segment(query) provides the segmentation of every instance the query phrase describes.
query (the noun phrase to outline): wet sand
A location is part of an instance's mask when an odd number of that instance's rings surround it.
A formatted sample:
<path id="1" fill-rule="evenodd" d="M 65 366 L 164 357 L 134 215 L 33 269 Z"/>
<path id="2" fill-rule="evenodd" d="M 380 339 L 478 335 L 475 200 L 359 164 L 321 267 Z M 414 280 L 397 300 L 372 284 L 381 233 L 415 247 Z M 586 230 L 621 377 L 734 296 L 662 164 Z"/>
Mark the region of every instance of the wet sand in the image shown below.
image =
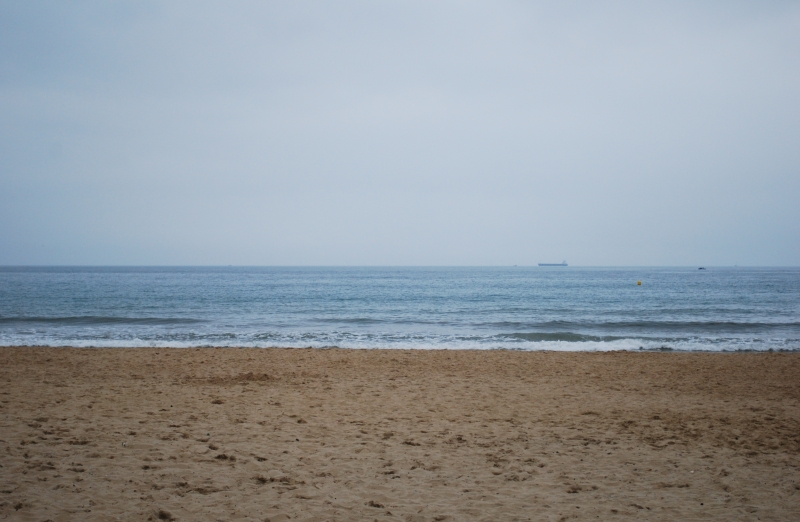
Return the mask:
<path id="1" fill-rule="evenodd" d="M 0 519 L 32 521 L 105 520 L 371 520 L 392 521 L 499 520 L 800 520 L 800 354 L 574 353 L 491 351 L 443 351 L 267 349 L 123 349 L 1 348 L 0 359 Z"/>

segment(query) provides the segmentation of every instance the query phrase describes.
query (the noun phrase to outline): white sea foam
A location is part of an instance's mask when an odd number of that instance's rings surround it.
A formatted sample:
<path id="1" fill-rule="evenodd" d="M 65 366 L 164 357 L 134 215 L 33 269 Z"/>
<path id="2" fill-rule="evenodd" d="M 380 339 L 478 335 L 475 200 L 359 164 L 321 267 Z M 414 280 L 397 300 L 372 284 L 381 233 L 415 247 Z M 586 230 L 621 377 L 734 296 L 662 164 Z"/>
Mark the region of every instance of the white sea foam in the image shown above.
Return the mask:
<path id="1" fill-rule="evenodd" d="M 263 339 L 242 338 L 232 335 L 224 339 L 204 339 L 196 337 L 189 339 L 151 339 L 128 336 L 121 338 L 72 338 L 68 337 L 0 335 L 0 346 L 29 346 L 118 348 L 131 347 L 186 348 L 194 347 L 313 348 L 388 349 L 408 349 L 485 350 L 506 349 L 524 351 L 612 351 L 616 350 L 635 351 L 710 351 L 715 352 L 738 351 L 800 350 L 800 340 L 774 339 L 763 340 L 741 339 L 700 339 L 669 340 L 625 338 L 606 341 L 563 341 L 557 340 L 543 341 L 499 342 L 491 339 L 427 338 L 422 337 L 382 339 L 373 335 L 360 338 L 356 335 L 350 335 L 345 339 L 328 336 L 321 338 L 306 335 L 286 336 L 269 340 Z"/>

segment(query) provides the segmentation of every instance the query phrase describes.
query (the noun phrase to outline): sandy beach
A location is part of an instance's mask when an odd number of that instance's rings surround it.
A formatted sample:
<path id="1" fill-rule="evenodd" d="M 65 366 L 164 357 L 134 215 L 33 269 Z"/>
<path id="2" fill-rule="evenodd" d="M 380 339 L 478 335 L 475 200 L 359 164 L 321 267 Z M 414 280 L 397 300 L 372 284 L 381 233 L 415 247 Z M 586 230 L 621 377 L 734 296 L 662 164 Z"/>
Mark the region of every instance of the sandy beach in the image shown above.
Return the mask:
<path id="1" fill-rule="evenodd" d="M 124 349 L 2 348 L 0 360 L 0 519 L 29 521 L 106 520 L 362 520 L 401 521 L 482 520 L 800 520 L 800 353 L 556 353 L 552 352 L 271 349 Z"/>

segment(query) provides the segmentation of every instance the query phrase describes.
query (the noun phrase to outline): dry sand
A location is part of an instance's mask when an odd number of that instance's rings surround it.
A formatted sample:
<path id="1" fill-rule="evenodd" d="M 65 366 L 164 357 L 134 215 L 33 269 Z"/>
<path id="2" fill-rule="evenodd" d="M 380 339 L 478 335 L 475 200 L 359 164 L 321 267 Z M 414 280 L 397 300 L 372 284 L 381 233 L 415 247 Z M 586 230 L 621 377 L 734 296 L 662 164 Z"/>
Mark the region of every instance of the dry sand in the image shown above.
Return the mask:
<path id="1" fill-rule="evenodd" d="M 267 349 L 21 349 L 0 349 L 0 516 L 10 520 L 390 520 L 800 520 L 800 354 L 578 353 L 487 351 L 443 351 Z"/>

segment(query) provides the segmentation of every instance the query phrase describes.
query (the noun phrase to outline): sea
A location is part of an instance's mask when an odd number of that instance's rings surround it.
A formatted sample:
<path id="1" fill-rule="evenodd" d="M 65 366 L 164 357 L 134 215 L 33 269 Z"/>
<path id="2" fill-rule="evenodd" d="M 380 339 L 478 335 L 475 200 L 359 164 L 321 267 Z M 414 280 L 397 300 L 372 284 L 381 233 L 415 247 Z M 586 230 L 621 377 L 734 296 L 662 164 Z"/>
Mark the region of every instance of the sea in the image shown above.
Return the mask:
<path id="1" fill-rule="evenodd" d="M 551 267 L 48 267 L 5 267 L 0 267 L 0 346 L 149 347 L 278 347 L 424 349 L 490 349 L 588 351 L 621 350 L 732 351 L 800 351 L 800 268 L 684 267 L 675 268 Z"/>

